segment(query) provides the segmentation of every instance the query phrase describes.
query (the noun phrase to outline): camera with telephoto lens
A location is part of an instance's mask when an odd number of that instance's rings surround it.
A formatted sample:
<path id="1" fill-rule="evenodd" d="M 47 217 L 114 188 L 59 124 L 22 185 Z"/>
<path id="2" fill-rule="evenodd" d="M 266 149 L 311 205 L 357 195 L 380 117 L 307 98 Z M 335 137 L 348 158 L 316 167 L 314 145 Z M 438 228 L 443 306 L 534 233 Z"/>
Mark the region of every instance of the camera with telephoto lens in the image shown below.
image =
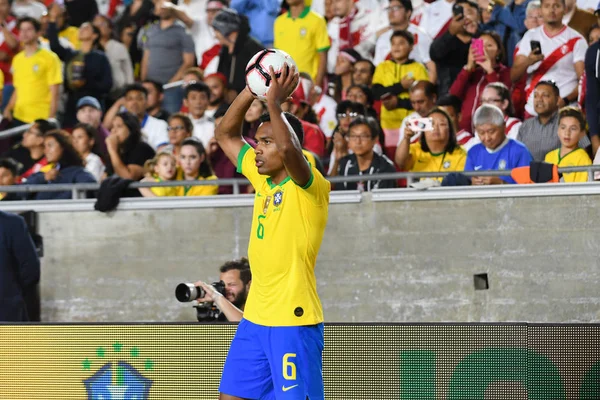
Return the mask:
<path id="1" fill-rule="evenodd" d="M 183 302 L 190 302 L 206 296 L 206 292 L 203 288 L 190 283 L 181 283 L 176 288 L 175 294 L 178 301 Z M 215 306 L 213 302 L 204 302 L 195 306 L 197 313 L 197 318 L 199 322 L 203 322 L 220 320 L 222 314 L 220 310 Z M 225 284 L 222 280 L 211 284 L 216 291 L 225 296 Z"/>

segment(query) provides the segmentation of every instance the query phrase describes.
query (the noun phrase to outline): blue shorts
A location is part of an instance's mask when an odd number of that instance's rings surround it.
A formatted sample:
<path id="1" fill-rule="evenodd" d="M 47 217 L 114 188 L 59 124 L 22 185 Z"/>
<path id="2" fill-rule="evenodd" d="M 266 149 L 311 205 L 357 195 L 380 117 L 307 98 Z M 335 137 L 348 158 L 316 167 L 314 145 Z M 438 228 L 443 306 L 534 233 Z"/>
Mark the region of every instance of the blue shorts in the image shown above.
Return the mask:
<path id="1" fill-rule="evenodd" d="M 322 353 L 324 345 L 323 333 L 324 329 L 323 324 L 309 326 L 269 327 L 255 324 L 242 318 L 230 347 L 224 367 L 219 392 L 246 399 L 259 400 L 281 400 L 324 400 L 324 392 L 322 372 Z"/>

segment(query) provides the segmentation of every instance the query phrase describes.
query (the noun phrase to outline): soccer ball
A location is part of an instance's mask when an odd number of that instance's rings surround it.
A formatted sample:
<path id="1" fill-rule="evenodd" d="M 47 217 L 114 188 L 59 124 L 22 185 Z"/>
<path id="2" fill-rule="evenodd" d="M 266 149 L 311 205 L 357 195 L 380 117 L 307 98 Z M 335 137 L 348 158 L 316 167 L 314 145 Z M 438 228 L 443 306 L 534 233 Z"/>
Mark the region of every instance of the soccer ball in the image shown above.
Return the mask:
<path id="1" fill-rule="evenodd" d="M 264 49 L 255 54 L 246 66 L 246 82 L 249 89 L 255 97 L 262 101 L 266 101 L 266 95 L 270 87 L 271 79 L 269 72 L 269 66 L 272 66 L 277 77 L 279 77 L 285 65 L 289 65 L 290 69 L 293 65 L 297 69 L 295 62 L 289 54 L 277 49 Z"/>

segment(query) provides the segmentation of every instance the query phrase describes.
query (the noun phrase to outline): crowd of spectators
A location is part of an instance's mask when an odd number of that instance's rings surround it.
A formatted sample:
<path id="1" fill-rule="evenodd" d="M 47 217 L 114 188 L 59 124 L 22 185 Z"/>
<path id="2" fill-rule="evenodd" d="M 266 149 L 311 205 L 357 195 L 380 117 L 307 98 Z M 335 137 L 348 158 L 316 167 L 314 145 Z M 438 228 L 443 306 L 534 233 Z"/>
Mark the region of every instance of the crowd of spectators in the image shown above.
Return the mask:
<path id="1" fill-rule="evenodd" d="M 241 177 L 214 140 L 214 129 L 237 94 L 245 88 L 245 65 L 259 49 L 274 47 L 290 53 L 298 65 L 301 83 L 284 109 L 300 118 L 304 129 L 303 143 L 306 159 L 329 176 L 365 175 L 365 181 L 334 184 L 335 190 L 389 188 L 405 185 L 404 181 L 382 180 L 369 175 L 396 171 L 437 172 L 481 171 L 481 176 L 470 178 L 453 173 L 445 184 L 490 184 L 515 183 L 510 177 L 486 177 L 485 170 L 510 170 L 540 160 L 563 167 L 599 164 L 600 130 L 600 37 L 598 0 L 436 0 L 189 0 L 12 0 L 0 0 L 0 36 L 1 130 L 29 125 L 22 135 L 0 140 L 0 185 L 100 182 L 112 175 L 136 181 L 210 180 Z M 194 196 L 232 193 L 232 186 L 201 186 L 143 189 L 129 192 L 138 196 Z M 257 99 L 245 116 L 243 135 L 252 146 L 265 106 Z M 26 198 L 44 199 L 69 198 L 71 192 L 27 193 Z M 587 172 L 563 175 L 562 181 L 588 181 Z M 0 192 L 0 200 L 22 199 L 19 195 Z"/>

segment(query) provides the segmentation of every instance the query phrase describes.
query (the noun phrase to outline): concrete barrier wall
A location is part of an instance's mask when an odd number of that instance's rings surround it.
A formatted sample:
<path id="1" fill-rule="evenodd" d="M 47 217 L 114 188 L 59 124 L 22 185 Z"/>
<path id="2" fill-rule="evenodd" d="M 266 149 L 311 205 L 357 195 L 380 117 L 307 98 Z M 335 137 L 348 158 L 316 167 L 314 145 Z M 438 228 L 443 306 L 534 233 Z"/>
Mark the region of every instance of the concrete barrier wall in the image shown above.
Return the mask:
<path id="1" fill-rule="evenodd" d="M 600 321 L 599 196 L 534 197 L 489 199 L 375 202 L 366 193 L 361 204 L 334 204 L 330 206 L 330 218 L 317 266 L 318 287 L 328 321 L 362 322 L 517 321 L 557 322 L 580 321 Z M 169 210 L 120 211 L 107 215 L 96 212 L 49 212 L 39 214 L 40 231 L 45 243 L 41 287 L 43 321 L 194 321 L 196 313 L 189 304 L 178 303 L 173 296 L 176 283 L 201 279 L 216 280 L 220 263 L 246 254 L 252 211 L 250 207 L 231 208 L 197 208 Z M 474 274 L 488 273 L 489 290 L 474 290 Z"/>

